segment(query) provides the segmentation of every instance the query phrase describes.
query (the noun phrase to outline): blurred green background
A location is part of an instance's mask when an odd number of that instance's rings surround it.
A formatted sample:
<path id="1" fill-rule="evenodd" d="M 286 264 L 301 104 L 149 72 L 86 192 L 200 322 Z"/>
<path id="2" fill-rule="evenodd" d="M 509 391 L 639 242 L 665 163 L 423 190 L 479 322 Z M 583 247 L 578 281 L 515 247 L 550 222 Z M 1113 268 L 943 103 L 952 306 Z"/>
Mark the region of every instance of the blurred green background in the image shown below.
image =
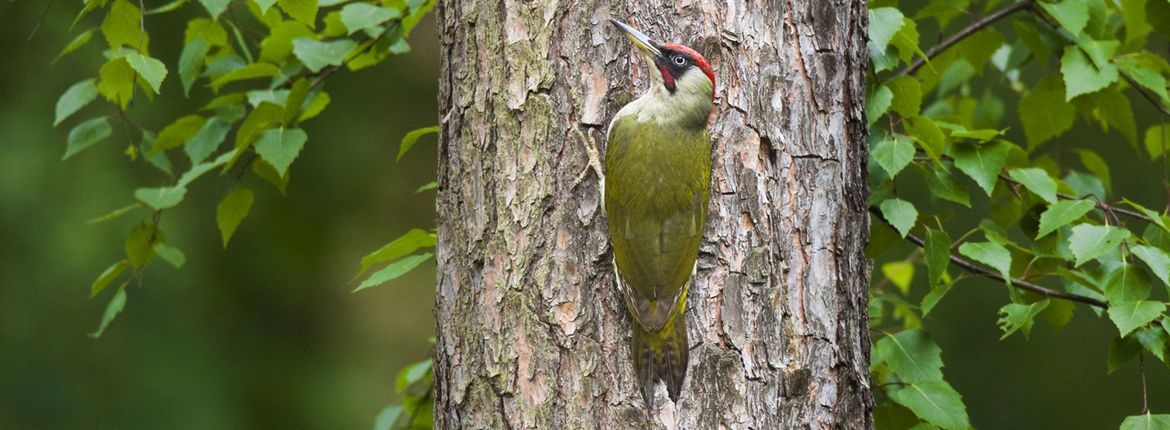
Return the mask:
<path id="1" fill-rule="evenodd" d="M 182 205 L 165 213 L 161 224 L 168 242 L 184 250 L 189 262 L 179 271 L 158 260 L 147 269 L 142 287 L 129 288 L 127 306 L 99 341 L 85 336 L 95 329 L 112 291 L 88 300 L 89 283 L 123 254 L 122 241 L 144 212 L 94 226 L 84 221 L 132 202 L 135 187 L 164 185 L 164 177 L 143 163 L 132 163 L 122 154 L 127 139 L 120 121 L 113 119 L 114 136 L 65 162 L 61 160 L 69 127 L 88 117 L 115 113 L 112 105 L 100 100 L 57 128 L 51 127 L 56 98 L 73 83 L 96 74 L 105 42 L 98 33 L 86 47 L 51 66 L 53 57 L 76 33 L 100 23 L 101 16 L 89 16 L 71 33 L 68 28 L 82 2 L 74 0 L 56 1 L 36 36 L 27 40 L 49 1 L 0 1 L 0 184 L 0 429 L 117 428 L 218 429 L 370 428 L 378 411 L 394 399 L 394 377 L 401 366 L 426 357 L 434 331 L 433 308 L 434 264 L 430 262 L 400 280 L 355 294 L 350 292 L 360 258 L 413 227 L 434 228 L 434 192 L 413 193 L 435 175 L 434 136 L 426 137 L 399 164 L 394 161 L 400 139 L 409 130 L 435 124 L 438 64 L 434 19 L 427 18 L 411 36 L 412 52 L 356 73 L 338 72 L 324 84 L 334 100 L 321 116 L 303 125 L 311 138 L 293 167 L 287 196 L 249 174 L 242 184 L 256 192 L 256 203 L 225 251 L 215 224 L 215 204 L 228 190 L 227 180 L 209 176 L 198 181 Z M 211 98 L 207 89 L 194 89 L 191 101 L 183 101 L 177 77 L 166 79 L 158 103 L 139 97 L 129 114 L 136 122 L 156 130 Z M 207 14 L 196 1 L 176 13 L 147 16 L 152 53 L 172 67 L 177 63 L 186 19 Z"/>
<path id="2" fill-rule="evenodd" d="M 56 2 L 38 33 L 28 41 L 47 1 L 0 1 L 0 140 L 0 429 L 115 428 L 221 429 L 369 428 L 380 408 L 395 400 L 392 381 L 399 368 L 426 355 L 433 330 L 433 262 L 390 285 L 351 294 L 359 257 L 412 228 L 434 226 L 433 192 L 413 193 L 436 174 L 433 137 L 428 137 L 400 163 L 393 162 L 399 140 L 406 131 L 436 123 L 437 37 L 432 19 L 426 19 L 410 39 L 414 51 L 373 69 L 335 74 L 325 85 L 334 100 L 322 116 L 304 125 L 311 139 L 294 166 L 287 196 L 251 176 L 243 184 L 257 192 L 257 203 L 225 251 L 214 223 L 214 205 L 227 190 L 225 182 L 203 178 L 179 208 L 167 212 L 161 222 L 169 243 L 185 250 L 189 262 L 180 271 L 158 261 L 149 268 L 141 288 L 130 288 L 127 308 L 99 341 L 85 336 L 96 327 L 110 293 L 88 300 L 89 282 L 122 255 L 121 241 L 141 215 L 94 226 L 84 221 L 131 202 L 133 188 L 162 185 L 163 178 L 150 168 L 124 158 L 124 131 L 116 120 L 114 137 L 65 162 L 60 161 L 69 127 L 79 119 L 114 112 L 108 104 L 99 102 L 57 129 L 51 126 L 56 98 L 73 83 L 94 74 L 102 59 L 93 45 L 50 66 L 53 56 L 75 35 L 67 30 L 79 6 L 77 1 Z M 1136 365 L 1106 376 L 1105 353 L 1116 329 L 1079 305 L 1073 322 L 1059 333 L 1039 321 L 1029 341 L 1018 335 L 1001 342 L 995 312 L 1007 300 L 1001 284 L 985 280 L 961 281 L 924 323 L 943 349 L 946 376 L 965 397 L 974 426 L 986 429 L 1110 429 L 1141 408 L 1141 384 Z M 1152 207 L 1161 201 L 1160 166 L 1135 155 L 1116 134 L 1106 135 L 1081 122 L 1063 141 L 1097 148 L 1114 165 L 1114 189 Z M 208 98 L 205 91 L 194 91 L 192 102 L 180 102 L 178 81 L 170 76 L 162 88 L 169 103 L 136 102 L 129 115 L 155 130 Z M 181 25 L 201 8 L 190 4 L 182 13 L 149 17 L 147 25 L 154 33 L 152 53 L 172 65 L 178 59 Z M 1162 363 L 1147 359 L 1151 407 L 1170 412 L 1170 373 Z M 1141 128 L 1159 120 L 1145 104 L 1134 104 Z M 88 17 L 77 30 L 97 25 L 98 17 Z"/>

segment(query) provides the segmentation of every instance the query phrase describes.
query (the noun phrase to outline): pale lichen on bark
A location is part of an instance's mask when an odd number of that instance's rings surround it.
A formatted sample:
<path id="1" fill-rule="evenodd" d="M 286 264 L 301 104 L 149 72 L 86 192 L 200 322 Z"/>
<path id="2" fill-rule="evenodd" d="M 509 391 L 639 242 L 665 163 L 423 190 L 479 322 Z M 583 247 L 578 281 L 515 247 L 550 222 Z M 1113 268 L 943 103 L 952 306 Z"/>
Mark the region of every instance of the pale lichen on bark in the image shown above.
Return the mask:
<path id="1" fill-rule="evenodd" d="M 441 0 L 436 14 L 442 30 L 441 123 L 436 363 L 436 424 L 438 428 L 871 428 L 866 305 L 869 265 L 863 254 L 867 231 L 863 102 L 866 10 L 861 0 L 763 2 L 698 0 L 661 4 L 638 0 L 622 3 Z M 699 268 L 687 307 L 692 359 L 680 401 L 646 414 L 629 360 L 630 321 L 612 281 L 606 224 L 595 177 L 577 184 L 586 154 L 574 129 L 585 131 L 604 148 L 604 129 L 613 114 L 646 87 L 646 76 L 626 40 L 610 29 L 609 16 L 624 18 L 653 37 L 687 44 L 706 54 L 717 70 L 716 110 L 710 130 L 714 139 L 712 201 Z"/>

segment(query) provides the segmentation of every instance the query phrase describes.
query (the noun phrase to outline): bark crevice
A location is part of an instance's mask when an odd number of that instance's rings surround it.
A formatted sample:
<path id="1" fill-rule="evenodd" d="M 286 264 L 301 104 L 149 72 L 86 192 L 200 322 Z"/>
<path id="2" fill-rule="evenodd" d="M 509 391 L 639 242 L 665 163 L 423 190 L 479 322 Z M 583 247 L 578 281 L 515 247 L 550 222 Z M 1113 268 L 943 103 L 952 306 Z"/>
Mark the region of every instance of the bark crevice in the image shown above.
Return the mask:
<path id="1" fill-rule="evenodd" d="M 866 8 L 861 0 L 792 0 L 767 2 L 688 0 L 674 8 L 639 0 L 615 6 L 587 0 L 579 4 L 469 0 L 441 0 L 437 12 L 441 34 L 438 282 L 436 312 L 439 323 L 435 367 L 437 428 L 872 428 L 866 296 L 870 263 L 863 257 L 869 220 L 866 213 L 864 82 Z M 665 402 L 665 387 L 658 387 L 660 409 L 646 413 L 629 356 L 630 320 L 614 284 L 605 218 L 596 175 L 577 182 L 588 158 L 574 128 L 592 137 L 604 155 L 604 128 L 614 113 L 644 90 L 648 77 L 626 41 L 609 27 L 611 12 L 656 38 L 688 44 L 706 55 L 717 71 L 716 112 L 710 126 L 714 148 L 710 215 L 687 308 L 691 362 L 679 403 Z"/>

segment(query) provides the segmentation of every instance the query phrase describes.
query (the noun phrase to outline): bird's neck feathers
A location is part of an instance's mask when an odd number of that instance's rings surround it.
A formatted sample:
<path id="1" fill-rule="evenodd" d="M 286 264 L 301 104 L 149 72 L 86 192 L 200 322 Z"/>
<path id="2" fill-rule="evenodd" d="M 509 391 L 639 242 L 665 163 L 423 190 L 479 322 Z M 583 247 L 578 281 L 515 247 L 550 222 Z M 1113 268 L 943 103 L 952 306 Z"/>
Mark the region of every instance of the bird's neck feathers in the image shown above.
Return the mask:
<path id="1" fill-rule="evenodd" d="M 660 125 L 702 129 L 706 127 L 713 102 L 713 83 L 699 68 L 693 68 L 674 80 L 674 91 L 668 90 L 660 74 L 651 72 L 652 81 L 649 89 L 639 98 L 622 108 L 615 116 L 615 120 L 626 115 L 635 115 L 638 122 L 654 121 Z"/>

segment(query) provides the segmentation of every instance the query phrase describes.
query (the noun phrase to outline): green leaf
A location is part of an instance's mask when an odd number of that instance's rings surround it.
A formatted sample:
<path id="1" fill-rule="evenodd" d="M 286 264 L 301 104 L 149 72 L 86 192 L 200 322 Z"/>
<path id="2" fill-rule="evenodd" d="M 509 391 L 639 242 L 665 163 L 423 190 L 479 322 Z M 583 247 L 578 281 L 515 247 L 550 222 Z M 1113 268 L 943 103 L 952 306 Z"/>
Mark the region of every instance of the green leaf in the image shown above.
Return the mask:
<path id="1" fill-rule="evenodd" d="M 318 10 L 318 4 L 317 0 L 277 0 L 278 6 L 294 19 L 312 28 L 315 28 L 316 17 Z"/>
<path id="2" fill-rule="evenodd" d="M 407 133 L 402 139 L 396 161 L 400 160 L 406 152 L 410 150 L 418 140 L 421 137 L 428 134 L 437 133 L 439 129 L 438 126 L 420 128 Z"/>
<path id="3" fill-rule="evenodd" d="M 184 150 L 193 165 L 201 163 L 209 156 L 216 151 L 225 139 L 227 134 L 231 129 L 231 124 L 217 117 L 212 117 L 204 122 L 195 134 L 186 140 Z"/>
<path id="4" fill-rule="evenodd" d="M 88 43 L 92 38 L 94 31 L 93 29 L 89 29 L 77 35 L 70 43 L 66 45 L 54 59 L 52 63 L 55 63 L 68 54 L 75 51 Z"/>
<path id="5" fill-rule="evenodd" d="M 924 247 L 925 261 L 928 268 L 930 285 L 935 285 L 939 283 L 946 274 L 949 263 L 950 253 L 951 239 L 945 231 L 940 229 L 928 229 Z"/>
<path id="6" fill-rule="evenodd" d="M 1079 97 L 1072 101 L 1079 111 L 1094 118 L 1101 129 L 1107 132 L 1113 127 L 1123 135 L 1128 143 L 1137 151 L 1137 131 L 1136 124 L 1128 98 L 1115 86 L 1111 86 L 1106 89 Z"/>
<path id="7" fill-rule="evenodd" d="M 1056 192 L 1057 186 L 1056 182 L 1051 178 L 1045 170 L 1038 168 L 1019 168 L 1009 170 L 1009 176 L 1014 180 L 1021 184 L 1033 193 L 1051 204 L 1057 204 L 1057 199 Z"/>
<path id="8" fill-rule="evenodd" d="M 891 107 L 894 111 L 903 116 L 908 117 L 918 116 L 921 110 L 922 90 L 918 80 L 911 76 L 902 76 L 891 80 L 887 83 L 893 95 Z"/>
<path id="9" fill-rule="evenodd" d="M 1103 66 L 1099 67 L 1092 63 L 1077 46 L 1066 46 L 1064 54 L 1061 60 L 1061 70 L 1066 86 L 1066 101 L 1071 100 L 1078 95 L 1092 93 L 1102 89 L 1115 82 L 1119 77 L 1117 68 L 1111 64 L 1107 63 Z"/>
<path id="10" fill-rule="evenodd" d="M 890 7 L 882 7 L 868 10 L 869 18 L 868 29 L 870 50 L 884 51 L 893 37 L 901 28 L 904 24 L 904 15 L 898 9 Z"/>
<path id="11" fill-rule="evenodd" d="M 1107 192 L 1111 189 L 1111 179 L 1109 167 L 1102 158 L 1095 153 L 1085 149 L 1078 149 L 1077 152 L 1081 162 L 1087 170 L 1101 180 Z"/>
<path id="12" fill-rule="evenodd" d="M 1066 326 L 1073 316 L 1075 309 L 1074 303 L 1066 300 L 1049 300 L 1049 304 L 1040 314 L 1054 329 L 1059 330 Z"/>
<path id="13" fill-rule="evenodd" d="M 1128 51 L 1136 50 L 1145 45 L 1148 35 L 1153 30 L 1147 19 L 1146 12 L 1146 0 L 1120 0 L 1120 10 L 1123 20 L 1125 32 L 1125 50 Z"/>
<path id="14" fill-rule="evenodd" d="M 994 190 L 997 179 L 1006 161 L 1012 144 L 1001 141 L 994 141 L 983 145 L 979 145 L 963 142 L 957 142 L 950 147 L 949 155 L 953 157 L 955 165 L 958 169 L 970 177 L 990 196 Z"/>
<path id="15" fill-rule="evenodd" d="M 1110 318 L 1118 328 L 1121 336 L 1126 336 L 1134 330 L 1149 323 L 1159 316 L 1166 308 L 1164 304 L 1160 302 L 1148 301 L 1144 301 L 1125 302 L 1112 305 L 1108 308 L 1107 312 Z"/>
<path id="16" fill-rule="evenodd" d="M 56 113 L 54 122 L 54 126 L 59 124 L 68 117 L 93 101 L 97 95 L 97 88 L 93 79 L 86 79 L 71 86 L 58 100 L 56 106 Z"/>
<path id="17" fill-rule="evenodd" d="M 437 183 L 436 181 L 432 181 L 421 186 L 417 189 L 416 189 L 415 193 L 420 193 L 425 191 L 432 190 L 437 188 Z"/>
<path id="18" fill-rule="evenodd" d="M 1148 299 L 1151 288 L 1151 281 L 1145 272 L 1132 264 L 1124 263 L 1111 270 L 1105 280 L 1103 290 L 1106 300 L 1111 303 L 1133 302 Z"/>
<path id="19" fill-rule="evenodd" d="M 904 123 L 904 127 L 914 138 L 933 161 L 937 164 L 945 147 L 946 141 L 945 136 L 939 128 L 933 121 L 926 117 L 914 117 L 906 119 Z"/>
<path id="20" fill-rule="evenodd" d="M 993 242 L 964 242 L 958 249 L 959 253 L 970 258 L 994 268 L 1005 280 L 1010 279 L 1011 259 L 1011 255 L 1009 250 L 1001 245 Z"/>
<path id="21" fill-rule="evenodd" d="M 1002 131 L 993 129 L 981 129 L 977 130 L 966 130 L 952 131 L 950 137 L 953 138 L 960 138 L 973 139 L 980 142 L 989 141 L 1003 134 Z"/>
<path id="22" fill-rule="evenodd" d="M 321 113 L 329 104 L 331 100 L 329 94 L 321 90 L 309 99 L 309 104 L 303 111 L 297 121 L 299 122 L 303 122 L 315 117 Z"/>
<path id="23" fill-rule="evenodd" d="M 353 33 L 364 30 L 377 28 L 383 23 L 391 19 L 401 17 L 401 12 L 397 9 L 375 6 L 371 4 L 358 2 L 347 4 L 340 12 L 340 17 L 342 22 L 348 30 L 348 34 L 352 35 Z"/>
<path id="24" fill-rule="evenodd" d="M 103 140 L 112 134 L 112 128 L 105 117 L 100 117 L 88 120 L 77 125 L 69 132 L 67 148 L 62 160 L 67 159 L 87 148 Z"/>
<path id="25" fill-rule="evenodd" d="M 218 227 L 221 233 L 223 245 L 226 248 L 231 237 L 247 215 L 254 201 L 254 195 L 249 189 L 240 187 L 225 196 L 223 200 L 218 204 L 216 217 Z"/>
<path id="26" fill-rule="evenodd" d="M 210 46 L 205 38 L 200 36 L 192 39 L 185 44 L 180 56 L 179 67 L 179 73 L 184 91 L 184 96 L 188 95 L 191 87 L 201 72 L 204 60 L 210 49 Z"/>
<path id="27" fill-rule="evenodd" d="M 185 264 L 186 258 L 182 251 L 177 248 L 169 246 L 160 242 L 155 244 L 153 248 L 157 255 L 176 268 L 180 268 Z"/>
<path id="28" fill-rule="evenodd" d="M 161 14 L 175 11 L 182 7 L 188 0 L 174 0 L 170 2 L 153 8 L 146 11 L 145 14 L 148 15 Z"/>
<path id="29" fill-rule="evenodd" d="M 124 288 L 119 288 L 105 309 L 102 319 L 96 331 L 89 334 L 90 338 L 98 338 L 102 335 L 109 325 L 124 308 L 126 301 L 126 294 Z"/>
<path id="30" fill-rule="evenodd" d="M 261 43 L 260 60 L 275 64 L 279 64 L 292 53 L 293 47 L 293 40 L 299 38 L 313 36 L 313 31 L 303 24 L 295 21 L 286 21 L 270 29 L 270 33 Z"/>
<path id="31" fill-rule="evenodd" d="M 921 418 L 932 424 L 948 430 L 966 430 L 969 426 L 968 417 L 960 395 L 946 382 L 942 380 L 915 383 L 890 393 L 891 399 L 908 408 Z"/>
<path id="32" fill-rule="evenodd" d="M 1028 149 L 1032 150 L 1045 142 L 1061 135 L 1071 128 L 1075 119 L 1075 111 L 1073 106 L 1065 100 L 1065 90 L 1063 82 L 1059 75 L 1050 74 L 1043 79 L 1029 92 L 1021 97 L 1018 111 L 1028 142 Z"/>
<path id="33" fill-rule="evenodd" d="M 1146 263 L 1151 270 L 1165 285 L 1170 286 L 1170 257 L 1165 252 L 1158 248 L 1142 245 L 1130 247 L 1131 253 Z"/>
<path id="34" fill-rule="evenodd" d="M 1072 228 L 1072 234 L 1069 239 L 1069 247 L 1075 257 L 1077 267 L 1088 261 L 1095 259 L 1106 253 L 1116 249 L 1120 242 L 1130 237 L 1130 233 L 1128 230 L 1110 226 L 1100 226 L 1088 224 L 1080 224 Z"/>
<path id="35" fill-rule="evenodd" d="M 1135 332 L 1134 336 L 1145 349 L 1155 356 L 1161 361 L 1166 362 L 1167 336 L 1168 332 L 1158 325 L 1142 328 Z"/>
<path id="36" fill-rule="evenodd" d="M 432 361 L 430 358 L 411 364 L 405 367 L 398 373 L 396 381 L 396 392 L 400 394 L 404 392 L 410 385 L 423 379 L 428 375 L 432 368 Z"/>
<path id="37" fill-rule="evenodd" d="M 190 139 L 201 130 L 207 120 L 203 117 L 199 115 L 188 115 L 179 118 L 161 130 L 154 145 L 150 148 L 152 153 L 159 153 L 169 149 L 182 146 Z"/>
<path id="38" fill-rule="evenodd" d="M 910 285 L 914 274 L 914 264 L 907 261 L 896 261 L 886 263 L 881 266 L 881 270 L 886 279 L 887 279 L 902 291 L 903 294 L 908 294 Z"/>
<path id="39" fill-rule="evenodd" d="M 204 38 L 210 46 L 217 47 L 225 47 L 228 45 L 227 32 L 217 21 L 213 21 L 205 18 L 197 18 L 188 21 L 184 36 L 184 43 L 191 43 L 195 38 L 200 37 Z"/>
<path id="40" fill-rule="evenodd" d="M 140 223 L 132 229 L 124 245 L 124 247 L 130 267 L 137 269 L 142 267 L 154 257 L 154 253 L 152 247 L 153 243 L 159 241 L 158 232 L 154 225 L 147 223 Z"/>
<path id="41" fill-rule="evenodd" d="M 1095 207 L 1094 203 L 1087 200 L 1065 200 L 1051 204 L 1047 210 L 1041 214 L 1039 221 L 1039 229 L 1036 239 L 1039 239 L 1056 230 L 1082 217 Z"/>
<path id="42" fill-rule="evenodd" d="M 211 82 L 212 90 L 218 92 L 223 85 L 233 82 L 244 80 L 271 77 L 280 74 L 280 69 L 272 64 L 264 63 L 254 63 L 231 71 L 216 79 Z"/>
<path id="43" fill-rule="evenodd" d="M 236 133 L 235 149 L 231 158 L 224 167 L 223 172 L 229 170 L 239 158 L 252 144 L 257 136 L 264 130 L 280 124 L 284 113 L 284 108 L 273 103 L 263 102 L 249 113 L 239 128 Z"/>
<path id="44" fill-rule="evenodd" d="M 1170 103 L 1170 96 L 1167 92 L 1167 82 L 1164 76 L 1157 70 L 1152 70 L 1150 66 L 1134 61 L 1119 61 L 1118 63 L 1123 71 L 1139 85 L 1155 93 L 1163 102 Z"/>
<path id="45" fill-rule="evenodd" d="M 880 204 L 880 208 L 883 215 L 889 223 L 897 229 L 901 237 L 904 239 L 916 222 L 918 215 L 916 208 L 910 202 L 895 198 L 885 200 Z"/>
<path id="46" fill-rule="evenodd" d="M 904 62 L 909 63 L 913 57 L 914 54 L 918 54 L 921 58 L 926 58 L 926 54 L 921 49 L 919 45 L 919 33 L 915 21 L 908 18 L 904 18 L 902 27 L 893 37 L 889 43 L 897 48 L 899 58 Z"/>
<path id="47" fill-rule="evenodd" d="M 130 53 L 125 56 L 129 64 L 138 74 L 144 80 L 148 83 L 150 87 L 156 94 L 159 93 L 162 82 L 168 73 L 164 63 L 154 58 L 136 53 Z"/>
<path id="48" fill-rule="evenodd" d="M 873 91 L 866 99 L 866 112 L 868 124 L 872 125 L 875 121 L 887 112 L 890 107 L 893 98 L 893 94 L 889 87 L 882 85 Z"/>
<path id="49" fill-rule="evenodd" d="M 283 117 L 284 124 L 294 124 L 301 113 L 301 110 L 312 86 L 306 78 L 300 78 L 292 86 L 290 90 L 289 95 L 285 103 L 285 111 Z"/>
<path id="50" fill-rule="evenodd" d="M 901 139 L 894 138 L 882 141 L 875 146 L 872 152 L 872 156 L 879 166 L 883 168 L 892 179 L 895 176 L 912 161 L 915 151 L 913 144 Z"/>
<path id="51" fill-rule="evenodd" d="M 1144 415 L 1130 416 L 1125 419 L 1120 426 L 1120 430 L 1170 430 L 1170 414 L 1160 414 L 1156 415 L 1147 413 Z"/>
<path id="52" fill-rule="evenodd" d="M 227 9 L 231 2 L 231 0 L 200 0 L 200 2 L 206 9 L 213 20 L 216 19 Z"/>
<path id="53" fill-rule="evenodd" d="M 420 248 L 436 246 L 436 236 L 421 229 L 413 229 L 377 250 L 363 257 L 361 261 L 360 269 L 357 275 L 359 277 L 367 271 L 372 266 L 383 262 L 393 260 L 411 253 Z"/>
<path id="54" fill-rule="evenodd" d="M 925 180 L 927 186 L 933 196 L 959 204 L 969 208 L 971 207 L 968 194 L 964 187 L 956 181 L 945 167 L 939 167 L 933 168 L 922 166 L 918 166 Z"/>
<path id="55" fill-rule="evenodd" d="M 348 39 L 342 39 L 329 42 L 317 41 L 307 37 L 303 37 L 293 40 L 293 53 L 310 71 L 315 73 L 330 65 L 335 66 L 341 65 L 347 55 L 357 47 L 356 42 Z"/>
<path id="56" fill-rule="evenodd" d="M 1154 125 L 1147 129 L 1145 134 L 1144 141 L 1145 146 L 1150 156 L 1151 160 L 1156 160 L 1162 157 L 1166 149 L 1170 148 L 1170 124 Z"/>
<path id="57" fill-rule="evenodd" d="M 1125 337 L 1127 338 L 1118 337 L 1112 341 L 1109 347 L 1107 355 L 1107 365 L 1108 373 L 1112 373 L 1121 368 L 1126 364 L 1134 359 L 1140 354 L 1142 347 L 1133 337 Z"/>
<path id="58" fill-rule="evenodd" d="M 1040 6 L 1060 24 L 1060 26 L 1066 30 L 1074 36 L 1079 35 L 1089 21 L 1089 12 L 1088 7 L 1082 0 L 1064 0 L 1058 3 L 1036 2 Z"/>
<path id="59" fill-rule="evenodd" d="M 193 166 L 179 178 L 175 186 L 178 187 L 186 187 L 197 178 L 218 167 L 226 163 L 233 154 L 229 152 L 221 155 L 213 161 L 198 164 Z"/>
<path id="60" fill-rule="evenodd" d="M 120 217 L 134 210 L 143 207 L 138 203 L 134 203 L 129 205 L 122 207 L 103 215 L 86 221 L 89 224 L 94 224 L 109 221 Z"/>
<path id="61" fill-rule="evenodd" d="M 110 47 L 114 49 L 124 45 L 136 48 L 142 39 L 140 28 L 141 11 L 127 0 L 115 0 L 101 26 L 101 30 Z"/>
<path id="62" fill-rule="evenodd" d="M 97 87 L 99 93 L 108 100 L 118 105 L 124 111 L 133 95 L 136 74 L 127 61 L 125 57 L 117 57 L 106 62 L 99 71 L 100 78 Z"/>
<path id="63" fill-rule="evenodd" d="M 1020 331 L 1027 339 L 1034 324 L 1034 318 L 1044 310 L 1049 304 L 1049 300 L 1047 299 L 1041 301 L 1029 304 L 1010 303 L 999 310 L 1000 317 L 997 321 L 997 325 L 1005 332 L 1001 339 L 1005 339 L 1015 332 Z"/>
<path id="64" fill-rule="evenodd" d="M 90 298 L 96 297 L 99 294 L 114 280 L 123 273 L 129 266 L 128 260 L 120 260 L 112 265 L 99 275 L 92 284 Z"/>
<path id="65" fill-rule="evenodd" d="M 276 4 L 276 0 L 252 0 L 259 8 L 259 9 L 262 14 L 266 14 L 269 8 Z"/>
<path id="66" fill-rule="evenodd" d="M 1156 225 L 1164 230 L 1170 231 L 1165 223 L 1160 213 L 1149 209 L 1141 205 L 1126 198 L 1121 199 L 1127 204 L 1139 212 L 1151 219 L 1153 224 Z"/>
<path id="67" fill-rule="evenodd" d="M 160 187 L 158 188 L 140 188 L 135 191 L 135 197 L 142 202 L 154 209 L 165 209 L 175 206 L 182 201 L 186 193 L 185 187 Z"/>
<path id="68" fill-rule="evenodd" d="M 395 425 L 399 419 L 403 412 L 403 406 L 398 404 L 395 404 L 387 406 L 380 411 L 375 420 L 374 430 L 393 430 Z"/>
<path id="69" fill-rule="evenodd" d="M 431 252 L 409 256 L 397 261 L 376 272 L 360 284 L 353 292 L 357 292 L 398 278 L 405 274 L 430 258 L 432 256 Z"/>
<path id="70" fill-rule="evenodd" d="M 254 160 L 252 163 L 252 169 L 255 174 L 262 179 L 274 185 L 279 190 L 282 195 L 286 193 L 287 186 L 290 178 L 287 172 L 283 176 L 277 173 L 275 169 L 268 163 L 263 160 Z"/>
<path id="71" fill-rule="evenodd" d="M 307 134 L 299 128 L 286 128 L 282 127 L 278 129 L 271 129 L 263 131 L 256 140 L 255 147 L 256 153 L 273 167 L 274 167 L 279 175 L 284 176 L 292 162 L 296 159 L 307 140 Z"/>
<path id="72" fill-rule="evenodd" d="M 941 350 L 924 331 L 912 329 L 886 336 L 879 340 L 874 347 L 874 354 L 891 368 L 904 382 L 912 383 L 939 380 L 943 378 L 942 370 Z"/>

